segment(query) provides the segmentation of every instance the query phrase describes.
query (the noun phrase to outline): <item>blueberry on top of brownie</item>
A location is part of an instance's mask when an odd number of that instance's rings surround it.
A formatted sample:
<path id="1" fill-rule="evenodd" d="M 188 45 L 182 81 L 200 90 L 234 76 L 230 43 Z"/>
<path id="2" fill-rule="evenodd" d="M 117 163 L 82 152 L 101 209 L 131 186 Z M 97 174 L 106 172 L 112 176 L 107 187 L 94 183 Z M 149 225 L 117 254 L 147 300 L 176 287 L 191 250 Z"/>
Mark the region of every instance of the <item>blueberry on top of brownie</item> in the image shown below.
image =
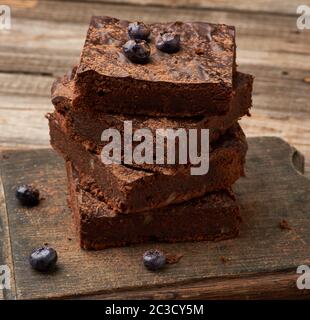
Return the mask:
<path id="1" fill-rule="evenodd" d="M 128 34 L 131 39 L 138 39 L 148 41 L 150 37 L 150 29 L 142 22 L 133 22 L 128 25 Z"/>
<path id="2" fill-rule="evenodd" d="M 123 47 L 123 51 L 126 57 L 131 61 L 135 63 L 141 64 L 145 64 L 148 63 L 150 55 L 150 48 L 146 41 L 144 40 L 138 40 L 134 39 L 136 40 L 130 40 L 125 43 Z"/>
<path id="3" fill-rule="evenodd" d="M 211 24 L 204 22 L 185 22 L 138 24 L 109 17 L 93 17 L 91 21 L 75 78 L 73 109 L 94 109 L 110 113 L 152 116 L 183 117 L 191 117 L 201 115 L 222 115 L 229 111 L 230 102 L 233 96 L 233 77 L 236 70 L 235 57 L 235 28 L 222 24 Z M 147 40 L 138 39 L 149 33 Z"/>
<path id="4" fill-rule="evenodd" d="M 222 24 L 211 24 L 203 22 L 194 22 L 154 23 L 147 26 L 151 34 L 150 44 L 151 48 L 151 62 L 145 66 L 136 66 L 126 59 L 122 51 L 122 46 L 129 40 L 128 31 L 128 26 L 132 24 L 128 21 L 107 17 L 93 17 L 91 21 L 81 58 L 81 62 L 78 72 L 88 69 L 94 70 L 101 74 L 113 77 L 125 77 L 129 76 L 140 80 L 194 83 L 213 82 L 221 82 L 227 84 L 227 86 L 232 86 L 233 71 L 235 56 L 235 28 Z M 181 50 L 177 53 L 173 55 L 164 53 L 156 48 L 156 38 L 162 34 L 173 32 L 180 36 L 181 45 Z"/>
<path id="5" fill-rule="evenodd" d="M 157 37 L 156 44 L 157 49 L 167 53 L 175 53 L 179 51 L 180 49 L 180 35 L 174 32 L 163 32 Z"/>

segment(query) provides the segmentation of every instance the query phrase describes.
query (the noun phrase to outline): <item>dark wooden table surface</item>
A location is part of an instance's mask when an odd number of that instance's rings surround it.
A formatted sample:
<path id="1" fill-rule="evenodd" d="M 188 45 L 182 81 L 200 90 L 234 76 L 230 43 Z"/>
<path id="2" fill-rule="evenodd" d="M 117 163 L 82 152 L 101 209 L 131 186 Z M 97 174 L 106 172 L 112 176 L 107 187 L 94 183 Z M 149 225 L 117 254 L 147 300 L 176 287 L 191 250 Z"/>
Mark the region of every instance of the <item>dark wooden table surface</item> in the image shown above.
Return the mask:
<path id="1" fill-rule="evenodd" d="M 246 177 L 239 180 L 234 187 L 241 209 L 243 221 L 238 238 L 215 242 L 190 242 L 171 244 L 164 243 L 146 244 L 95 251 L 87 251 L 79 248 L 66 200 L 67 183 L 64 165 L 64 161 L 51 150 L 7 151 L 1 154 L 5 159 L 0 163 L 4 200 L 0 192 L 0 221 L 3 237 L 0 241 L 0 263 L 8 265 L 11 271 L 11 290 L 4 290 L 4 299 L 34 299 L 67 298 L 160 299 L 199 299 L 310 298 L 310 290 L 298 290 L 296 283 L 299 276 L 296 271 L 299 265 L 310 265 L 310 226 L 309 222 L 310 202 L 310 179 L 303 177 L 303 156 L 281 139 L 274 137 L 262 137 L 249 139 L 249 151 L 247 156 Z M 50 274 L 40 274 L 29 267 L 28 256 L 32 249 L 40 246 L 47 243 L 57 250 L 59 257 L 57 270 Z M 183 256 L 178 263 L 169 265 L 160 272 L 154 273 L 145 269 L 141 261 L 143 252 L 151 247 L 155 247 L 169 254 Z M 39 189 L 43 199 L 37 207 L 29 209 L 20 206 L 15 198 L 14 191 L 17 185 L 32 181 Z"/>

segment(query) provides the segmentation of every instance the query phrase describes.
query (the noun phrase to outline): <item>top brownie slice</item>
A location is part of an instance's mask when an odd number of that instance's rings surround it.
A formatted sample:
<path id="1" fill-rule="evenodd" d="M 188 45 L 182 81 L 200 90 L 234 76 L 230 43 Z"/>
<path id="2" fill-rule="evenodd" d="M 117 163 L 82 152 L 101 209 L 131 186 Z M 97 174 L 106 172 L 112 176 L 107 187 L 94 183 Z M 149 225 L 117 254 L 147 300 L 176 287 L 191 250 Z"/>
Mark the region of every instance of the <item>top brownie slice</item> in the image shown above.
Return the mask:
<path id="1" fill-rule="evenodd" d="M 139 115 L 172 116 L 187 117 L 187 116 L 225 114 L 229 109 L 233 86 L 233 76 L 235 69 L 235 28 L 222 24 L 212 24 L 201 22 L 191 22 L 155 23 L 147 25 L 150 31 L 149 45 L 151 50 L 149 62 L 145 64 L 137 64 L 128 60 L 123 51 L 123 45 L 129 40 L 128 29 L 130 22 L 108 17 L 92 17 L 91 22 L 75 78 L 75 86 L 73 104 L 73 108 L 79 109 L 88 108 L 99 109 L 106 112 Z M 173 32 L 180 35 L 180 50 L 175 53 L 166 53 L 156 48 L 156 37 L 165 32 Z"/>

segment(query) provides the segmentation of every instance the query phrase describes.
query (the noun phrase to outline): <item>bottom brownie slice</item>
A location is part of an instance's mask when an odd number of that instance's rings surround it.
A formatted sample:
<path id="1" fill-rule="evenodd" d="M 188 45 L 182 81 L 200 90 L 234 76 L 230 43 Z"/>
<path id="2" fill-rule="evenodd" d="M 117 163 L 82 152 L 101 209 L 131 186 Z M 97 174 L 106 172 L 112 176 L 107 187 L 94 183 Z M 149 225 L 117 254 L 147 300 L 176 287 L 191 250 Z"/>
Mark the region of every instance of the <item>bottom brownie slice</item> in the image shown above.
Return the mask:
<path id="1" fill-rule="evenodd" d="M 241 219 L 239 211 L 239 207 L 231 190 L 226 190 L 210 193 L 203 197 L 176 205 L 172 205 L 158 209 L 129 214 L 114 213 L 106 203 L 100 200 L 87 189 L 81 182 L 78 174 L 70 162 L 67 162 L 68 186 L 69 190 L 68 203 L 72 210 L 75 223 L 81 247 L 85 249 L 93 249 L 98 250 L 110 247 L 122 246 L 126 245 L 151 241 L 177 242 L 186 241 L 221 240 L 236 237 L 239 232 L 239 226 Z"/>

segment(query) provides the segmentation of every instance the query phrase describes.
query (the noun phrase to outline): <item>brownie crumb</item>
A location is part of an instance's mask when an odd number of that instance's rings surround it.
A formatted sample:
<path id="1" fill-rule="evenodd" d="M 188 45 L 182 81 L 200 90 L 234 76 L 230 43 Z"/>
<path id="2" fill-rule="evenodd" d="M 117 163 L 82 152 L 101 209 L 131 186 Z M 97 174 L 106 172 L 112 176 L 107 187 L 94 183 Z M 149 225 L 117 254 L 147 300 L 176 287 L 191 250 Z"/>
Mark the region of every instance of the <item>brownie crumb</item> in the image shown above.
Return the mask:
<path id="1" fill-rule="evenodd" d="M 182 254 L 170 254 L 166 253 L 166 264 L 174 264 L 179 262 L 183 256 Z"/>
<path id="2" fill-rule="evenodd" d="M 289 73 L 290 72 L 284 71 L 282 71 L 282 75 L 288 75 Z"/>
<path id="3" fill-rule="evenodd" d="M 223 264 L 226 264 L 229 260 L 227 257 L 221 256 L 220 259 Z"/>
<path id="4" fill-rule="evenodd" d="M 4 154 L 3 153 L 2 158 L 5 160 L 9 159 L 9 156 Z"/>
<path id="5" fill-rule="evenodd" d="M 70 241 L 73 239 L 69 237 L 68 236 L 67 240 Z"/>
<path id="6" fill-rule="evenodd" d="M 292 229 L 288 223 L 287 220 L 283 219 L 284 220 L 280 221 L 279 226 L 280 229 L 285 230 L 292 230 Z"/>
<path id="7" fill-rule="evenodd" d="M 195 48 L 195 53 L 198 55 L 203 55 L 205 52 L 203 49 L 198 47 L 199 48 Z"/>

